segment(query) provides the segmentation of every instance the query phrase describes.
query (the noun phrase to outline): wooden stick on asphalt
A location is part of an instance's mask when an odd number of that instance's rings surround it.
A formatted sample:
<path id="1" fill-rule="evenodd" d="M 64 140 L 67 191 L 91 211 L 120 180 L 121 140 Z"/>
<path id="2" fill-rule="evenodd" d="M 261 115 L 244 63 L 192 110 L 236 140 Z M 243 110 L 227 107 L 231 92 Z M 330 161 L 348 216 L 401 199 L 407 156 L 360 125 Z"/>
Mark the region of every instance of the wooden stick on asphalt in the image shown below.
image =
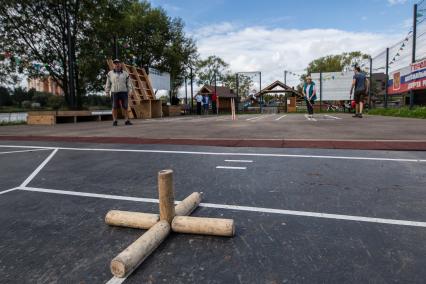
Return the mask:
<path id="1" fill-rule="evenodd" d="M 160 220 L 166 220 L 170 225 L 175 215 L 174 201 L 173 178 L 173 170 L 163 170 L 158 173 L 158 182 L 159 200 L 160 216 Z"/>
<path id="2" fill-rule="evenodd" d="M 143 229 L 148 229 L 155 225 L 159 220 L 160 218 L 158 214 L 143 213 L 127 211 L 111 210 L 106 214 L 105 219 L 105 223 L 112 226 L 117 226 L 134 228 Z"/>
<path id="3" fill-rule="evenodd" d="M 193 192 L 192 194 L 187 197 L 177 205 L 175 207 L 175 215 L 180 216 L 186 216 L 191 214 L 198 206 L 201 202 L 202 198 L 202 193 L 198 192 Z"/>
<path id="4" fill-rule="evenodd" d="M 122 252 L 111 261 L 110 267 L 112 274 L 118 277 L 122 278 L 129 274 L 141 264 L 161 243 L 169 234 L 171 232 L 169 223 L 165 220 L 162 220 L 157 223 L 146 232 Z"/>
<path id="5" fill-rule="evenodd" d="M 235 227 L 233 219 L 207 218 L 194 217 L 184 216 L 175 216 L 172 223 L 172 230 L 179 233 L 198 234 L 206 235 L 223 236 L 232 237 L 235 233 Z"/>
<path id="6" fill-rule="evenodd" d="M 105 220 L 106 224 L 113 226 L 117 226 L 134 228 L 143 229 L 149 229 L 158 222 L 160 218 L 158 214 L 141 213 L 137 212 L 114 210 L 110 210 L 106 215 Z M 175 214 L 179 216 L 185 216 L 191 214 L 196 208 L 200 203 L 202 198 L 202 193 L 194 192 L 182 201 L 177 205 L 175 207 Z"/>

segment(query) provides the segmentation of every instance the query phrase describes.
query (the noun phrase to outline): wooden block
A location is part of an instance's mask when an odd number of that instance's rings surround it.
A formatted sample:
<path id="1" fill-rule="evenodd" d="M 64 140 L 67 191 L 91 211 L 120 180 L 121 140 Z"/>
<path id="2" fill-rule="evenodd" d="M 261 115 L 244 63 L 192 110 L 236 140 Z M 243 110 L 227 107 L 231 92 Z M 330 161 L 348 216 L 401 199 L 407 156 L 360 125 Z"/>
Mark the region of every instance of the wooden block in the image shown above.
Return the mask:
<path id="1" fill-rule="evenodd" d="M 158 173 L 158 180 L 159 200 L 160 216 L 160 220 L 166 220 L 170 225 L 175 215 L 174 201 L 173 178 L 173 170 L 163 170 Z"/>
<path id="2" fill-rule="evenodd" d="M 191 214 L 197 207 L 201 202 L 202 198 L 202 193 L 196 192 L 194 192 L 186 198 L 177 205 L 175 207 L 175 215 L 180 216 L 186 216 Z"/>
<path id="3" fill-rule="evenodd" d="M 232 237 L 235 233 L 235 227 L 233 219 L 207 218 L 194 217 L 184 216 L 175 216 L 172 222 L 172 230 L 179 233 L 198 234 L 206 235 L 223 236 Z"/>
<path id="4" fill-rule="evenodd" d="M 56 115 L 35 115 L 29 114 L 27 118 L 27 124 L 30 125 L 54 125 L 56 121 L 55 116 Z"/>
<path id="5" fill-rule="evenodd" d="M 134 228 L 143 229 L 148 229 L 155 225 L 159 220 L 159 215 L 157 214 L 142 213 L 136 212 L 125 211 L 115 210 L 110 210 L 106 215 L 105 220 L 106 224 L 113 226 L 117 226 Z"/>
<path id="6" fill-rule="evenodd" d="M 122 252 L 111 261 L 110 267 L 112 274 L 118 277 L 122 278 L 129 274 L 141 264 L 162 242 L 169 234 L 171 232 L 169 223 L 165 220 L 160 221 L 152 227 Z"/>

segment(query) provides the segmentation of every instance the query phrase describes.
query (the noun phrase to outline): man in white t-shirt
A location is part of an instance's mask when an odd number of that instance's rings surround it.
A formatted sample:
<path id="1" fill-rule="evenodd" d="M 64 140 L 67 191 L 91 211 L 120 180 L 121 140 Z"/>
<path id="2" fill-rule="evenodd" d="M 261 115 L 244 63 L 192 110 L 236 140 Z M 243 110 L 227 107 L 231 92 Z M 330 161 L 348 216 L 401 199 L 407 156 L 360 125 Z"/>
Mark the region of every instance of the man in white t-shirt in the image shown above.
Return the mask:
<path id="1" fill-rule="evenodd" d="M 201 110 L 203 98 L 201 94 L 197 94 L 195 97 L 197 104 L 197 115 L 201 115 Z"/>

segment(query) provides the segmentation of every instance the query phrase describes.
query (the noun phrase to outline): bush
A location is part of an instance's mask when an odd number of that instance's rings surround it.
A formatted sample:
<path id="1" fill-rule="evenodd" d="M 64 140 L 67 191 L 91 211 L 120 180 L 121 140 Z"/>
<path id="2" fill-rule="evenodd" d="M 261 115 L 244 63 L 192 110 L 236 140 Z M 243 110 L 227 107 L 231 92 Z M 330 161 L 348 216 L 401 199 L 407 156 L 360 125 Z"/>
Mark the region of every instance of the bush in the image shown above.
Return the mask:
<path id="1" fill-rule="evenodd" d="M 65 104 L 65 100 L 64 96 L 60 96 L 52 95 L 53 96 L 49 96 L 47 102 L 47 106 L 53 108 L 51 109 L 57 110 L 64 106 Z"/>
<path id="2" fill-rule="evenodd" d="M 47 105 L 48 100 L 50 96 L 54 96 L 53 95 L 46 93 L 38 92 L 33 96 L 32 101 L 40 104 L 41 107 L 43 107 Z"/>
<path id="3" fill-rule="evenodd" d="M 22 101 L 21 105 L 23 108 L 27 108 L 27 109 L 31 108 L 31 106 L 32 102 L 27 100 L 23 101 Z"/>

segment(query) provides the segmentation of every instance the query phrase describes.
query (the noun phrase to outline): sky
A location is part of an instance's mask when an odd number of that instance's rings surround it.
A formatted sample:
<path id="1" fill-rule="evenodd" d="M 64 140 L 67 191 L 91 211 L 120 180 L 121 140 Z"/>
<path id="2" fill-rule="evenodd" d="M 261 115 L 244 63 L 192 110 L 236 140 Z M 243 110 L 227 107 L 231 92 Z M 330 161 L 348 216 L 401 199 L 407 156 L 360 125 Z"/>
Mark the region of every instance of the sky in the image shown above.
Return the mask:
<path id="1" fill-rule="evenodd" d="M 311 61 L 322 56 L 358 50 L 371 55 L 377 54 L 405 37 L 411 28 L 413 8 L 413 4 L 419 2 L 412 0 L 311 0 L 290 1 L 286 0 L 260 0 L 256 1 L 246 0 L 150 0 L 151 4 L 156 7 L 161 7 L 172 17 L 182 18 L 185 24 L 185 33 L 195 39 L 201 58 L 213 55 L 221 57 L 229 64 L 231 72 L 261 71 L 263 81 L 267 84 L 277 80 L 283 80 L 284 70 L 301 74 Z M 287 76 L 287 83 L 292 86 L 299 83 L 297 76 Z"/>

